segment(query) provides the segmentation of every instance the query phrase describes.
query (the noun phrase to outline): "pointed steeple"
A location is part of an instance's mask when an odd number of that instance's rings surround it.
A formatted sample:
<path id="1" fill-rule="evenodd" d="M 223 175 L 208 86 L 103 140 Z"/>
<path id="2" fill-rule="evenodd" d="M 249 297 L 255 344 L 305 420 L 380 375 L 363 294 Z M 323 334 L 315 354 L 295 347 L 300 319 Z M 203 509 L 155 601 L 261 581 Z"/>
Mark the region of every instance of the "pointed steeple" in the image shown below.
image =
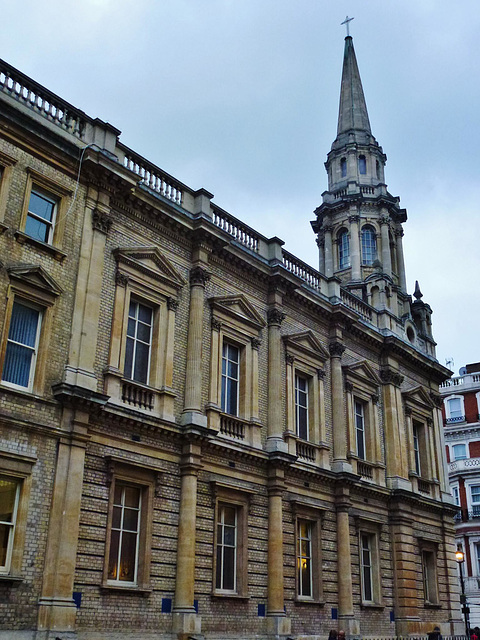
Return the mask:
<path id="1" fill-rule="evenodd" d="M 353 40 L 351 36 L 346 36 L 345 41 L 344 58 L 343 65 L 337 135 L 351 131 L 351 130 L 364 131 L 371 134 L 370 124 L 364 95 L 353 44 Z"/>

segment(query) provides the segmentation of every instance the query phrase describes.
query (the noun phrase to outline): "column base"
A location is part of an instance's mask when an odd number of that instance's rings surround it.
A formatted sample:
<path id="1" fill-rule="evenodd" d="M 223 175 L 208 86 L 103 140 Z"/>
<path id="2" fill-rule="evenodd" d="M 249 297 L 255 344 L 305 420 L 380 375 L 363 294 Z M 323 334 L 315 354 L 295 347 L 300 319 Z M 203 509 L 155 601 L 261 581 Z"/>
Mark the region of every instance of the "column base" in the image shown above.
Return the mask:
<path id="1" fill-rule="evenodd" d="M 397 489 L 401 490 L 412 491 L 412 483 L 407 479 L 396 476 L 394 477 L 387 477 L 386 482 L 387 480 L 387 487 L 393 490 L 397 490 Z M 452 499 L 453 501 L 453 496 Z"/>
<path id="2" fill-rule="evenodd" d="M 201 633 L 201 617 L 194 611 L 174 611 L 172 617 L 172 631 L 177 634 L 178 640 L 187 640 L 192 634 L 197 635 Z"/>
<path id="3" fill-rule="evenodd" d="M 331 468 L 332 471 L 336 473 L 353 473 L 353 469 L 351 463 L 350 463 L 346 460 L 333 460 Z"/>
<path id="4" fill-rule="evenodd" d="M 269 637 L 277 638 L 283 636 L 289 636 L 291 633 L 291 621 L 289 617 L 278 615 L 271 615 L 271 616 L 267 614 L 267 633 Z"/>
<path id="5" fill-rule="evenodd" d="M 288 445 L 284 440 L 282 436 L 271 436 L 267 438 L 265 445 L 265 450 L 270 453 L 271 452 L 275 452 L 288 453 Z"/>
<path id="6" fill-rule="evenodd" d="M 77 607 L 71 598 L 39 598 L 38 626 L 37 637 L 47 640 L 52 633 L 52 637 L 59 632 L 67 639 L 76 637 L 75 626 Z M 47 635 L 41 635 L 43 633 Z"/>
<path id="7" fill-rule="evenodd" d="M 203 429 L 207 429 L 207 416 L 199 412 L 191 411 L 184 411 L 180 417 L 180 424 L 183 426 L 188 426 L 199 427 Z"/>
<path id="8" fill-rule="evenodd" d="M 342 616 L 341 613 L 338 617 L 338 630 L 344 630 L 347 637 L 352 636 L 359 636 L 360 634 L 359 622 L 352 616 Z"/>

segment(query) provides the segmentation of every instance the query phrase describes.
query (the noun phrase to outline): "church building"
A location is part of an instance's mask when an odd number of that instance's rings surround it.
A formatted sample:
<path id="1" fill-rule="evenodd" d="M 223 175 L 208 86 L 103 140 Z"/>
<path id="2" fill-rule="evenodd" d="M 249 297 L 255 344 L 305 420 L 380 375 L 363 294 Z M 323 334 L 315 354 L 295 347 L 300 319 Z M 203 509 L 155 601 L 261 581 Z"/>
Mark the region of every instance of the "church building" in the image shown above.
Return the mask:
<path id="1" fill-rule="evenodd" d="M 311 223 L 319 251 L 318 271 L 287 251 L 279 237 L 265 237 L 217 205 L 206 188 L 194 190 L 120 142 L 120 130 L 82 111 L 1 60 L 0 66 L 0 640 L 222 640 L 325 639 L 332 628 L 344 629 L 348 637 L 421 636 L 438 626 L 444 636 L 462 632 L 454 538 L 454 503 L 448 486 L 439 387 L 451 373 L 436 360 L 430 309 L 417 286 L 413 297 L 407 292 L 402 240 L 407 214 L 385 184 L 386 155 L 372 134 L 352 39 L 346 36 L 337 133 L 326 162 L 328 187 Z"/>

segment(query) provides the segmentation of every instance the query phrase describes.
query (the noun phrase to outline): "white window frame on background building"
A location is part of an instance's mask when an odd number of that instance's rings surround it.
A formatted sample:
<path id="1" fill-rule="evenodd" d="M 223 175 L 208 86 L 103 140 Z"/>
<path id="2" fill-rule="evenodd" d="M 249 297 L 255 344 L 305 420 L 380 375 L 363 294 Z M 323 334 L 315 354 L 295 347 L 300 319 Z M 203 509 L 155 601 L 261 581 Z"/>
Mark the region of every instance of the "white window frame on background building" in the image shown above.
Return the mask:
<path id="1" fill-rule="evenodd" d="M 447 424 L 454 423 L 459 423 L 465 421 L 464 395 L 453 395 L 444 399 L 445 412 L 446 420 Z M 460 407 L 452 411 L 451 404 L 452 401 L 459 401 L 458 405 L 456 405 Z"/>
<path id="2" fill-rule="evenodd" d="M 471 481 L 471 482 L 466 483 L 467 495 L 468 507 L 474 516 L 480 516 L 480 482 Z"/>
<path id="3" fill-rule="evenodd" d="M 459 484 L 453 484 L 449 487 L 451 488 L 451 493 L 454 500 L 456 506 L 460 506 Z"/>
<path id="4" fill-rule="evenodd" d="M 469 455 L 467 443 L 463 442 L 458 443 L 450 443 L 451 451 L 451 461 L 463 460 L 468 459 Z M 463 453 L 459 453 L 458 448 L 463 448 Z"/>

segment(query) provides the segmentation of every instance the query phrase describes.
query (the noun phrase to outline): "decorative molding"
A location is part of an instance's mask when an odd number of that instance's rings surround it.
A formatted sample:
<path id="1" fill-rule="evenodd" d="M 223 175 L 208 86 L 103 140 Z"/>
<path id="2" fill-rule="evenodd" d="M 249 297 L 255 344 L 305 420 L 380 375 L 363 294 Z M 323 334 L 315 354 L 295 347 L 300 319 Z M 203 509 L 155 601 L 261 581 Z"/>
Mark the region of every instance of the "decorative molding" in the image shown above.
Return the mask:
<path id="1" fill-rule="evenodd" d="M 261 344 L 261 340 L 260 339 L 256 337 L 252 337 L 251 340 L 251 344 L 253 349 L 258 350 Z"/>
<path id="2" fill-rule="evenodd" d="M 384 215 L 380 217 L 380 224 L 389 226 L 390 224 L 390 217 L 386 215 Z"/>
<path id="3" fill-rule="evenodd" d="M 268 310 L 267 315 L 267 319 L 268 325 L 281 325 L 286 316 L 286 314 L 276 308 L 273 308 Z"/>
<path id="4" fill-rule="evenodd" d="M 398 387 L 400 387 L 404 380 L 404 376 L 403 376 L 391 368 L 387 367 L 380 370 L 380 377 L 383 384 L 392 384 Z"/>
<path id="5" fill-rule="evenodd" d="M 354 388 L 354 387 L 353 383 L 349 381 L 345 381 L 344 384 L 345 390 L 350 393 L 353 392 Z"/>
<path id="6" fill-rule="evenodd" d="M 356 214 L 352 215 L 351 214 L 348 218 L 348 220 L 350 223 L 355 222 L 360 222 L 360 215 Z"/>
<path id="7" fill-rule="evenodd" d="M 127 286 L 129 281 L 129 277 L 127 274 L 123 273 L 117 269 L 115 273 L 115 282 L 118 286 L 125 287 Z"/>
<path id="8" fill-rule="evenodd" d="M 211 321 L 211 325 L 212 329 L 216 331 L 220 331 L 222 327 L 222 322 L 216 318 L 212 316 Z"/>
<path id="9" fill-rule="evenodd" d="M 412 408 L 407 406 L 405 408 L 405 413 L 407 416 L 411 416 L 413 412 Z"/>
<path id="10" fill-rule="evenodd" d="M 210 279 L 210 274 L 203 268 L 199 266 L 195 266 L 197 267 L 192 268 L 190 272 L 190 286 L 198 285 L 205 286 Z"/>
<path id="11" fill-rule="evenodd" d="M 336 342 L 331 342 L 329 345 L 329 350 L 330 356 L 335 357 L 341 357 L 344 352 L 346 348 L 341 342 L 335 341 Z"/>
<path id="12" fill-rule="evenodd" d="M 443 404 L 443 400 L 441 396 L 431 391 L 430 393 L 430 397 L 433 403 L 437 408 L 441 408 Z"/>
<path id="13" fill-rule="evenodd" d="M 291 354 L 287 353 L 285 354 L 285 358 L 287 365 L 293 365 L 295 361 L 295 357 Z"/>
<path id="14" fill-rule="evenodd" d="M 332 233 L 333 229 L 333 225 L 331 224 L 325 224 L 327 225 L 323 225 L 322 229 L 325 234 L 328 233 Z"/>
<path id="15" fill-rule="evenodd" d="M 325 377 L 326 373 L 324 369 L 317 368 L 317 375 L 319 380 L 323 380 Z"/>
<path id="16" fill-rule="evenodd" d="M 94 209 L 92 212 L 92 228 L 101 232 L 107 234 L 110 229 L 112 225 L 112 220 L 110 216 L 103 212 L 98 209 Z"/>
<path id="17" fill-rule="evenodd" d="M 377 394 L 372 394 L 371 397 L 373 404 L 378 404 L 379 402 L 379 395 Z"/>
<path id="18" fill-rule="evenodd" d="M 168 297 L 167 300 L 167 305 L 168 309 L 174 312 L 176 312 L 178 308 L 179 303 L 177 299 L 173 297 Z"/>

